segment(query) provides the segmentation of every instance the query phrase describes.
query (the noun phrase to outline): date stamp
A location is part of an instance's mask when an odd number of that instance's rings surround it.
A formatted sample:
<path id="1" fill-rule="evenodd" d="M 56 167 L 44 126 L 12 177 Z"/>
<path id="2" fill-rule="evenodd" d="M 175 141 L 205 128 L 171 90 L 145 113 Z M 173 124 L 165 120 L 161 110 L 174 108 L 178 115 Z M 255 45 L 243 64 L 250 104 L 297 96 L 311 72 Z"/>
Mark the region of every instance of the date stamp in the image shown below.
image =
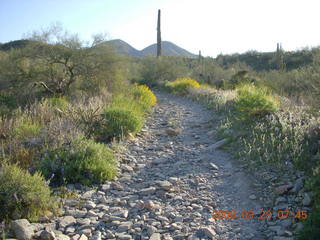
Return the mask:
<path id="1" fill-rule="evenodd" d="M 304 219 L 308 218 L 308 214 L 307 211 L 303 210 L 298 210 L 297 212 L 293 212 L 287 209 L 285 210 L 278 210 L 276 214 L 269 210 L 262 210 L 258 212 L 256 212 L 252 210 L 244 210 L 240 212 L 236 212 L 235 210 L 214 210 L 212 213 L 212 218 L 216 220 L 219 219 L 231 220 L 238 219 L 259 219 L 261 220 L 266 219 L 268 220 L 276 218 L 281 219 L 286 219 L 291 217 L 299 219 Z"/>

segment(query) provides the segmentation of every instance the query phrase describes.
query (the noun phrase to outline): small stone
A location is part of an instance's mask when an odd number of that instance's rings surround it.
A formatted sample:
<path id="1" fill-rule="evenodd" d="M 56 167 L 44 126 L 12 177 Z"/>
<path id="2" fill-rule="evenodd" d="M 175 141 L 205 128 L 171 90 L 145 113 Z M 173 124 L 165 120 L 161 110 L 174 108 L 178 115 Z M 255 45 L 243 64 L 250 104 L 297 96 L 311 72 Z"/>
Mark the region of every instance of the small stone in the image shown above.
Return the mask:
<path id="1" fill-rule="evenodd" d="M 228 140 L 229 139 L 223 139 L 219 141 L 214 144 L 210 145 L 209 148 L 213 151 L 220 148 L 225 145 Z"/>
<path id="2" fill-rule="evenodd" d="M 82 203 L 82 207 L 88 209 L 93 209 L 97 206 L 96 205 L 93 201 L 86 201 L 83 205 Z"/>
<path id="3" fill-rule="evenodd" d="M 87 217 L 90 217 L 88 218 L 93 217 L 97 217 L 98 215 L 98 214 L 91 210 L 90 209 L 87 213 Z"/>
<path id="4" fill-rule="evenodd" d="M 118 234 L 117 237 L 118 240 L 132 240 L 132 239 L 131 235 L 123 234 Z"/>
<path id="5" fill-rule="evenodd" d="M 249 199 L 254 200 L 256 200 L 258 198 L 253 194 L 249 196 Z"/>
<path id="6" fill-rule="evenodd" d="M 310 206 L 312 202 L 312 200 L 308 193 L 305 193 L 305 195 L 302 201 L 303 206 Z"/>
<path id="7" fill-rule="evenodd" d="M 120 210 L 113 213 L 112 215 L 117 217 L 126 218 L 128 217 L 128 210 L 124 209 L 122 210 Z"/>
<path id="8" fill-rule="evenodd" d="M 114 182 L 113 183 L 112 181 L 111 186 L 114 190 L 123 191 L 124 189 L 122 185 L 118 183 Z"/>
<path id="9" fill-rule="evenodd" d="M 73 200 L 66 200 L 64 204 L 65 206 L 74 207 L 78 205 L 79 203 L 79 201 L 75 200 L 71 199 Z"/>
<path id="10" fill-rule="evenodd" d="M 281 196 L 277 198 L 275 202 L 276 206 L 277 205 L 280 203 L 286 203 L 287 201 L 288 200 L 284 197 L 281 197 Z"/>
<path id="11" fill-rule="evenodd" d="M 304 178 L 300 178 L 298 179 L 297 179 L 294 185 L 294 186 L 291 191 L 295 193 L 299 192 L 303 187 L 304 186 L 303 179 Z"/>
<path id="12" fill-rule="evenodd" d="M 219 170 L 219 168 L 216 164 L 212 163 L 210 163 L 210 166 L 215 170 Z"/>
<path id="13" fill-rule="evenodd" d="M 181 134 L 182 130 L 180 128 L 172 129 L 174 128 L 169 128 L 165 130 L 166 133 L 171 136 L 179 136 L 177 135 Z"/>
<path id="14" fill-rule="evenodd" d="M 95 234 L 89 239 L 92 240 L 101 240 L 102 238 L 102 233 L 99 231 L 95 232 Z"/>
<path id="15" fill-rule="evenodd" d="M 153 201 L 149 200 L 147 200 L 143 203 L 143 207 L 146 209 L 151 211 L 152 210 L 155 208 L 155 203 L 154 205 Z"/>
<path id="16" fill-rule="evenodd" d="M 281 195 L 288 192 L 291 188 L 292 189 L 293 186 L 290 184 L 286 184 L 288 185 L 283 185 L 276 188 L 275 191 L 278 195 Z"/>
<path id="17" fill-rule="evenodd" d="M 45 230 L 41 232 L 40 235 L 40 239 L 43 240 L 54 240 L 55 238 L 55 233 L 53 231 L 49 230 Z"/>
<path id="18" fill-rule="evenodd" d="M 72 225 L 76 223 L 76 219 L 72 216 L 66 216 L 62 217 L 59 221 L 59 227 L 63 228 L 67 228 L 65 227 Z"/>
<path id="19" fill-rule="evenodd" d="M 120 223 L 122 224 L 118 226 L 117 230 L 118 232 L 122 232 L 126 231 L 130 229 L 132 225 L 132 222 L 122 222 L 124 223 Z"/>
<path id="20" fill-rule="evenodd" d="M 157 228 L 153 226 L 149 225 L 144 228 L 146 229 L 149 236 L 151 236 L 155 233 L 157 232 Z"/>
<path id="21" fill-rule="evenodd" d="M 106 229 L 105 236 L 107 239 L 111 239 L 115 238 L 115 235 L 111 232 L 113 231 L 107 230 Z"/>
<path id="22" fill-rule="evenodd" d="M 154 233 L 150 236 L 149 240 L 161 240 L 161 236 L 160 233 Z"/>
<path id="23" fill-rule="evenodd" d="M 156 185 L 157 183 L 160 187 L 162 189 L 167 191 L 171 190 L 173 186 L 171 182 L 170 184 L 170 182 L 165 180 L 166 181 L 156 181 Z"/>
<path id="24" fill-rule="evenodd" d="M 20 240 L 30 240 L 34 234 L 34 230 L 30 223 L 25 219 L 20 219 L 11 222 L 11 228 L 14 233 L 16 238 Z"/>
<path id="25" fill-rule="evenodd" d="M 197 233 L 199 233 L 197 234 L 201 236 L 208 237 L 210 239 L 214 239 L 216 235 L 216 232 L 212 229 L 208 227 L 203 227 L 199 229 Z"/>
<path id="26" fill-rule="evenodd" d="M 75 221 L 77 221 L 77 224 L 82 225 L 89 225 L 91 221 L 89 220 L 91 219 L 85 218 L 79 218 Z"/>
<path id="27" fill-rule="evenodd" d="M 92 190 L 88 191 L 82 194 L 81 197 L 83 199 L 92 199 L 94 194 L 95 194 L 96 191 L 95 190 Z"/>
<path id="28" fill-rule="evenodd" d="M 66 213 L 67 215 L 72 216 L 76 218 L 82 218 L 86 216 L 87 212 L 86 210 L 81 210 L 75 209 L 77 210 L 67 210 Z"/>
<path id="29" fill-rule="evenodd" d="M 85 234 L 81 234 L 80 238 L 78 239 L 81 240 L 88 240 L 88 238 Z"/>
<path id="30" fill-rule="evenodd" d="M 216 134 L 216 130 L 210 130 L 212 131 L 208 131 L 207 134 L 209 136 L 214 136 Z"/>
<path id="31" fill-rule="evenodd" d="M 121 168 L 123 171 L 128 172 L 133 172 L 134 171 L 132 167 L 128 165 L 122 165 Z"/>
<path id="32" fill-rule="evenodd" d="M 72 240 L 80 240 L 80 235 L 78 234 L 76 234 L 72 236 L 71 239 Z"/>
<path id="33" fill-rule="evenodd" d="M 139 193 L 141 195 L 150 195 L 155 193 L 156 189 L 155 187 L 148 187 L 150 188 L 145 188 L 140 190 Z"/>
<path id="34" fill-rule="evenodd" d="M 61 233 L 56 233 L 56 240 L 70 240 L 70 237 Z"/>

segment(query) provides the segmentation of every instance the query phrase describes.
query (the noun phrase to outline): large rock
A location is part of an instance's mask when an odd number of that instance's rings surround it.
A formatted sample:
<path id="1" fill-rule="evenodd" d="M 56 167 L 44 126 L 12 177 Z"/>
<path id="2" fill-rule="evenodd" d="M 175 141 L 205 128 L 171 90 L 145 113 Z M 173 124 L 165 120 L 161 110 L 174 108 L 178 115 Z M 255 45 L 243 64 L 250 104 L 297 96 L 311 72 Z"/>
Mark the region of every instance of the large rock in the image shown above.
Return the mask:
<path id="1" fill-rule="evenodd" d="M 25 219 L 20 219 L 11 222 L 11 229 L 15 235 L 16 238 L 20 240 L 31 240 L 34 234 L 34 229 L 30 223 Z"/>

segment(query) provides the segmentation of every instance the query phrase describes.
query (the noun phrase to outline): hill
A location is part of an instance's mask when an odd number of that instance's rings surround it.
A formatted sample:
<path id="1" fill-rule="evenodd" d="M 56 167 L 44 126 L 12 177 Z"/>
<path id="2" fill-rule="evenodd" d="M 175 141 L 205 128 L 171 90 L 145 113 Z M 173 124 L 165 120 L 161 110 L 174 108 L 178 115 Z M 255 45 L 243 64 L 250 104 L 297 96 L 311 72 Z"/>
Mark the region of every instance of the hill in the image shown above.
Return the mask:
<path id="1" fill-rule="evenodd" d="M 148 55 L 156 55 L 156 48 L 157 48 L 156 44 L 153 44 L 147 47 L 140 51 L 136 49 L 124 41 L 119 39 L 114 39 L 116 40 L 112 40 L 104 42 L 95 47 L 97 48 L 106 47 L 110 47 L 114 49 L 114 51 L 120 55 L 134 57 L 142 57 Z M 162 44 L 162 55 L 173 56 L 195 57 L 197 55 L 195 55 L 180 47 L 172 43 L 167 41 L 163 41 Z"/>
<path id="2" fill-rule="evenodd" d="M 137 57 L 141 57 L 141 52 L 130 45 L 124 41 L 120 39 L 117 39 L 113 40 L 107 41 L 97 45 L 95 48 L 99 49 L 112 47 L 111 48 L 118 54 L 124 56 Z"/>
<path id="3" fill-rule="evenodd" d="M 8 51 L 14 48 L 16 49 L 17 48 L 22 48 L 34 41 L 30 40 L 25 40 L 21 39 L 23 40 L 16 40 L 1 44 L 0 45 L 0 50 L 4 51 Z"/>
<path id="4" fill-rule="evenodd" d="M 196 55 L 191 53 L 188 51 L 178 46 L 171 42 L 167 41 L 162 41 L 162 55 L 173 56 L 195 57 L 196 57 Z M 141 50 L 142 56 L 151 55 L 156 55 L 157 45 L 158 44 L 153 44 Z"/>

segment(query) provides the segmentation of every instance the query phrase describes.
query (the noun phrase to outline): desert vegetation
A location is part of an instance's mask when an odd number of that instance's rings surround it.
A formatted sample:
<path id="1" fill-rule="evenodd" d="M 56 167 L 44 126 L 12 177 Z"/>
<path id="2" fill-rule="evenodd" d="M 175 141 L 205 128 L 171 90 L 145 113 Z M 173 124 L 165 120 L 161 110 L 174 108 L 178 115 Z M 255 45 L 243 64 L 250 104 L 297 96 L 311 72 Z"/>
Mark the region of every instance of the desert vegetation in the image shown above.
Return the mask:
<path id="1" fill-rule="evenodd" d="M 146 116 L 156 102 L 156 98 L 152 91 L 146 86 L 129 83 L 126 68 L 133 65 L 130 60 L 116 56 L 111 49 L 104 49 L 103 54 L 95 48 L 98 41 L 94 40 L 92 46 L 84 45 L 75 35 L 67 34 L 61 35 L 61 31 L 54 27 L 44 31 L 33 33 L 31 39 L 0 52 L 0 97 L 1 101 L 0 110 L 1 119 L 0 124 L 1 151 L 0 162 L 1 166 L 0 201 L 5 210 L 1 212 L 0 221 L 16 218 L 26 218 L 34 220 L 51 212 L 50 216 L 57 211 L 58 203 L 53 192 L 58 187 L 73 183 L 91 185 L 114 179 L 117 175 L 117 159 L 114 146 L 118 141 L 141 130 Z"/>
<path id="2" fill-rule="evenodd" d="M 262 168 L 269 169 L 279 174 L 303 171 L 306 177 L 307 191 L 313 193 L 312 216 L 305 221 L 305 228 L 300 234 L 300 239 L 311 239 L 319 233 L 320 176 L 319 145 L 320 135 L 319 124 L 320 54 L 318 48 L 291 52 L 260 53 L 254 52 L 225 56 L 221 55 L 216 58 L 194 58 L 159 56 L 158 58 L 151 56 L 135 59 L 116 55 L 114 49 L 100 45 L 101 39 L 97 38 L 90 44 L 85 44 L 78 39 L 77 35 L 63 34 L 56 27 L 46 31 L 33 33 L 29 39 L 1 46 L 0 55 L 0 141 L 1 145 L 0 166 L 0 203 L 5 209 L 0 215 L 0 221 L 7 221 L 14 218 L 36 219 L 42 216 L 56 214 L 58 206 L 54 193 L 57 187 L 78 183 L 89 186 L 115 179 L 118 173 L 115 147 L 116 143 L 141 131 L 148 115 L 158 100 L 150 88 L 158 88 L 180 96 L 189 97 L 204 104 L 221 116 L 217 134 L 222 139 L 227 139 L 224 149 L 233 149 L 237 158 L 246 163 L 251 170 Z M 283 62 L 279 64 L 279 53 Z"/>
<path id="3" fill-rule="evenodd" d="M 297 171 L 303 171 L 307 177 L 306 184 L 313 195 L 313 213 L 306 223 L 306 227 L 300 234 L 298 239 L 316 239 L 320 223 L 318 218 L 320 198 L 319 192 L 319 147 L 318 143 L 319 135 L 319 105 L 318 101 L 319 87 L 318 75 L 319 67 L 317 60 L 319 56 L 318 49 L 286 54 L 287 61 L 291 64 L 289 68 L 276 70 L 277 66 L 262 69 L 252 64 L 247 65 L 251 55 L 262 56 L 269 56 L 263 54 L 249 53 L 236 57 L 237 61 L 234 61 L 235 56 L 220 56 L 216 59 L 194 59 L 184 66 L 192 66 L 185 76 L 195 78 L 186 80 L 181 78 L 161 84 L 164 89 L 176 94 L 188 96 L 204 104 L 209 108 L 224 116 L 217 132 L 221 139 L 228 139 L 224 147 L 236 150 L 236 158 L 246 162 L 253 172 L 260 168 L 268 169 L 272 172 L 277 172 L 280 177 L 285 172 L 293 174 Z M 200 70 L 202 65 L 206 68 L 205 74 Z"/>

